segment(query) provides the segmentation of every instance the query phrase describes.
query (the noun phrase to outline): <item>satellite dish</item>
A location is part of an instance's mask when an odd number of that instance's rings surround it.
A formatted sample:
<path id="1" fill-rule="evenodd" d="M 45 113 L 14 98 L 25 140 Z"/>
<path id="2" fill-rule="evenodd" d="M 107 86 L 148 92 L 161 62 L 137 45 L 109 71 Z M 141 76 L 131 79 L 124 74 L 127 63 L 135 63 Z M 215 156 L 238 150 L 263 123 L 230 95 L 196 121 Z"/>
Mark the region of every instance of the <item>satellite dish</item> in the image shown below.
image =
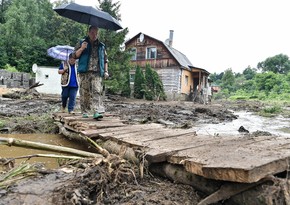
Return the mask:
<path id="1" fill-rule="evenodd" d="M 33 72 L 36 73 L 38 68 L 37 64 L 33 64 L 32 69 Z"/>
<path id="2" fill-rule="evenodd" d="M 144 38 L 144 34 L 142 32 L 139 37 L 139 41 L 142 42 L 143 42 Z"/>

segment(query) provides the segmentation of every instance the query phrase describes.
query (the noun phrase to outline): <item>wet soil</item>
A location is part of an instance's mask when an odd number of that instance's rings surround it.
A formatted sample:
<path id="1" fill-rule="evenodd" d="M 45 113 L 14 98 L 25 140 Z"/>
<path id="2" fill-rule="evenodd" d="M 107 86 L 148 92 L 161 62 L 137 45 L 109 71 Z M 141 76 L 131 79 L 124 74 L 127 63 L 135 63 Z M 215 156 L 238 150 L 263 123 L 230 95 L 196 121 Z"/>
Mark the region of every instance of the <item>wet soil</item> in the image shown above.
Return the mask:
<path id="1" fill-rule="evenodd" d="M 34 169 L 35 177 L 30 177 L 13 183 L 8 186 L 0 188 L 0 204 L 43 204 L 43 200 L 48 204 L 193 204 L 197 204 L 203 197 L 202 193 L 199 193 L 190 186 L 175 183 L 166 179 L 153 176 L 146 168 L 143 179 L 139 173 L 139 167 L 124 160 L 119 157 L 112 154 L 104 160 L 70 161 L 66 163 L 58 169 L 52 170 L 48 170 L 42 167 L 38 166 Z M 239 103 L 234 104 L 218 102 L 214 102 L 210 105 L 195 104 L 192 102 L 177 101 L 173 102 L 150 102 L 142 100 L 138 100 L 126 99 L 119 96 L 108 96 L 105 100 L 107 111 L 118 115 L 128 123 L 147 123 L 154 122 L 161 123 L 167 126 L 178 127 L 184 129 L 189 128 L 200 122 L 217 124 L 216 123 L 235 120 L 237 117 L 234 113 L 228 109 L 243 109 Z M 46 96 L 35 93 L 35 92 L 23 95 L 22 90 L 18 93 L 12 92 L 13 94 L 4 93 L 5 98 L 0 98 L 0 133 L 57 133 L 58 129 L 51 119 L 51 113 L 59 110 L 60 106 L 60 100 L 59 96 Z M 261 109 L 261 106 L 257 101 L 248 105 L 244 102 L 242 105 L 253 110 Z M 5 173 L 0 173 L 0 182 Z M 78 104 L 76 110 L 80 107 Z"/>

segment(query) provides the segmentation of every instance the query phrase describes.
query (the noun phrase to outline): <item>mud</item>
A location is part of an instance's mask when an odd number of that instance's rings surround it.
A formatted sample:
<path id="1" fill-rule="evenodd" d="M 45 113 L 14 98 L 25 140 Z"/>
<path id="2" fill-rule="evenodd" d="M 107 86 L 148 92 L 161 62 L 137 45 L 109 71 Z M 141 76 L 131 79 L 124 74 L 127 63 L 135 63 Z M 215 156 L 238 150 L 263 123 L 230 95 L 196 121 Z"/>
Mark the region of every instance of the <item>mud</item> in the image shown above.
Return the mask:
<path id="1" fill-rule="evenodd" d="M 110 163 L 119 162 L 118 157 L 114 156 L 115 158 L 105 162 L 100 162 L 92 160 L 80 161 L 75 164 L 73 163 L 68 164 L 64 167 L 57 170 L 47 171 L 40 171 L 37 176 L 29 179 L 18 182 L 16 186 L 11 186 L 8 190 L 0 189 L 0 204 L 29 204 L 33 205 L 44 204 L 63 204 L 67 205 L 74 204 L 196 204 L 200 199 L 195 190 L 190 186 L 172 183 L 172 182 L 146 174 L 144 178 L 141 179 L 136 168 L 126 162 L 114 164 L 113 169 Z"/>
<path id="2" fill-rule="evenodd" d="M 139 167 L 124 160 L 112 154 L 109 158 L 101 161 L 92 160 L 82 161 L 68 161 L 58 169 L 48 170 L 40 166 L 36 166 L 35 175 L 18 181 L 7 186 L 0 188 L 0 204 L 44 204 L 81 204 L 189 204 L 196 205 L 203 197 L 202 193 L 199 193 L 190 186 L 175 183 L 166 179 L 153 176 L 145 167 L 144 178 L 141 177 Z M 107 96 L 105 101 L 108 112 L 113 113 L 120 116 L 120 118 L 131 124 L 156 122 L 167 126 L 183 128 L 183 129 L 190 128 L 199 123 L 215 124 L 234 120 L 238 118 L 229 108 L 233 110 L 244 109 L 239 105 L 222 104 L 219 102 L 214 102 L 210 105 L 195 104 L 191 102 L 151 102 L 140 100 L 125 99 L 118 96 Z M 4 98 L 0 98 L 0 121 L 3 125 L 0 124 L 0 132 L 5 133 L 58 133 L 57 128 L 50 119 L 50 114 L 59 110 L 60 106 L 60 96 L 29 95 L 33 98 L 24 99 L 27 93 L 23 96 L 23 91 L 15 95 L 15 91 L 11 99 L 9 94 Z M 261 108 L 260 104 L 252 103 L 247 109 L 257 110 Z M 0 172 L 0 182 L 4 174 Z M 76 110 L 80 109 L 78 104 Z"/>

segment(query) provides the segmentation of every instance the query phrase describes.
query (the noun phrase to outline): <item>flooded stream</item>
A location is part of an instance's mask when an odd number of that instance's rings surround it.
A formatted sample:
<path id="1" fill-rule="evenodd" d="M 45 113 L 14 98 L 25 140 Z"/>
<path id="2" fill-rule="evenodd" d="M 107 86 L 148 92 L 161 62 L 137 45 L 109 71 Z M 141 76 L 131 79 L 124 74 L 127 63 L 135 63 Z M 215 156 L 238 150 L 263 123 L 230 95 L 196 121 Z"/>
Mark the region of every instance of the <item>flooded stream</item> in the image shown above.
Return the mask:
<path id="1" fill-rule="evenodd" d="M 60 135 L 46 134 L 0 134 L 0 137 L 10 138 L 14 138 L 16 139 L 37 142 L 48 144 L 68 147 L 81 150 L 87 151 L 88 149 L 86 146 L 78 142 L 71 141 L 64 137 Z M 0 145 L 0 157 L 3 158 L 11 158 L 15 157 L 26 156 L 36 154 L 51 154 L 66 155 L 70 155 L 68 154 L 61 154 L 57 152 L 34 149 L 12 146 L 10 147 L 6 145 Z M 28 160 L 29 163 L 43 163 L 46 168 L 54 168 L 58 167 L 58 163 L 57 159 L 53 158 L 34 157 Z M 17 159 L 15 164 L 18 164 L 28 159 Z"/>
<path id="2" fill-rule="evenodd" d="M 207 124 L 199 123 L 195 128 L 198 134 L 205 134 L 209 135 L 222 134 L 230 135 L 234 134 L 235 135 L 240 134 L 239 129 L 242 126 L 251 133 L 258 131 L 270 132 L 272 134 L 281 136 L 290 137 L 290 122 L 289 118 L 284 118 L 283 116 L 279 116 L 271 118 L 267 117 L 262 117 L 254 114 L 250 112 L 241 111 L 239 112 L 234 112 L 235 115 L 238 115 L 238 119 L 234 120 L 230 122 L 226 122 L 217 124 Z"/>

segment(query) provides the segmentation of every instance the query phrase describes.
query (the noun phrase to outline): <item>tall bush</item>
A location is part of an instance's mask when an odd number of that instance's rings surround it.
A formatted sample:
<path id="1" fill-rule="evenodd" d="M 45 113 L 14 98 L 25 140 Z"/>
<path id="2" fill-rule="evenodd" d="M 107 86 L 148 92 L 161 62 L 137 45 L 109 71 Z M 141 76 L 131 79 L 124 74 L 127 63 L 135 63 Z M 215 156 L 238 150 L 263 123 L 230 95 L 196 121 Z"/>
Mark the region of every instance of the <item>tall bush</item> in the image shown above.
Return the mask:
<path id="1" fill-rule="evenodd" d="M 160 100 L 158 99 L 165 100 L 166 98 L 166 97 L 163 86 L 162 81 L 161 81 L 157 72 L 151 68 L 149 64 L 147 64 L 145 70 L 145 83 L 146 87 L 145 92 L 145 99 L 148 100 Z"/>
<path id="2" fill-rule="evenodd" d="M 137 65 L 135 73 L 134 86 L 134 92 L 133 94 L 134 98 L 141 99 L 144 97 L 144 86 L 145 80 L 144 75 L 139 65 L 138 67 Z"/>

